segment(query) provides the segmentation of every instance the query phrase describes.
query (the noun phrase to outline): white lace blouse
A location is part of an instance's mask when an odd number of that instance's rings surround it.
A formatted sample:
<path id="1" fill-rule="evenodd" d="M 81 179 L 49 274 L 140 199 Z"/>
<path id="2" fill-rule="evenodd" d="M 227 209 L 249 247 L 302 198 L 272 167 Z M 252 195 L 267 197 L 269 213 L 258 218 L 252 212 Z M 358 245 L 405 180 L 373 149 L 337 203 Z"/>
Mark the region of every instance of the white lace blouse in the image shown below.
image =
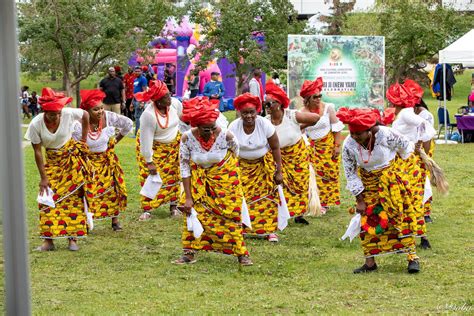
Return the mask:
<path id="1" fill-rule="evenodd" d="M 404 159 L 408 158 L 414 150 L 414 144 L 401 134 L 389 127 L 379 126 L 379 130 L 375 135 L 375 145 L 369 158 L 369 151 L 360 146 L 350 135 L 344 142 L 342 156 L 344 169 L 347 181 L 347 188 L 355 197 L 364 190 L 364 186 L 358 174 L 358 167 L 362 168 L 368 171 L 380 170 L 388 166 L 395 157 L 397 153 Z M 363 161 L 368 159 L 367 164 Z"/>
<path id="2" fill-rule="evenodd" d="M 157 120 L 159 119 L 162 126 L 166 126 L 166 118 L 160 116 L 155 114 L 155 106 L 151 103 L 147 105 L 143 113 L 140 118 L 140 150 L 146 162 L 148 163 L 152 161 L 153 153 L 153 142 L 157 141 L 161 143 L 172 143 L 176 138 L 178 131 L 179 118 L 178 118 L 176 106 L 173 106 L 173 99 L 172 101 L 172 106 L 169 107 L 168 112 L 168 123 L 167 128 L 161 128 L 159 125 Z"/>
<path id="3" fill-rule="evenodd" d="M 415 115 L 414 108 L 405 108 L 400 111 L 392 125 L 393 128 L 406 137 L 411 141 L 415 143 L 419 141 L 423 141 L 424 142 L 429 141 L 435 136 L 436 132 L 431 124 L 419 115 Z"/>
<path id="4" fill-rule="evenodd" d="M 97 139 L 91 139 L 89 134 L 86 141 L 90 151 L 95 153 L 99 152 L 103 152 L 107 151 L 109 139 L 115 135 L 116 128 L 122 136 L 126 135 L 132 130 L 133 126 L 132 120 L 127 117 L 108 111 L 104 111 L 106 119 L 106 127 L 102 129 L 102 133 L 100 135 Z M 74 124 L 73 138 L 79 141 L 82 137 L 82 124 L 76 121 Z"/>
<path id="5" fill-rule="evenodd" d="M 434 127 L 434 117 L 430 111 L 426 110 L 422 110 L 418 115 L 430 123 L 430 125 Z"/>
<path id="6" fill-rule="evenodd" d="M 324 112 L 321 116 L 319 120 L 315 125 L 307 127 L 305 130 L 306 135 L 311 139 L 316 140 L 320 139 L 326 136 L 330 132 L 339 132 L 343 130 L 344 124 L 335 116 L 336 112 L 334 108 L 334 104 L 330 103 L 325 103 L 325 107 Z"/>
<path id="7" fill-rule="evenodd" d="M 44 121 L 44 113 L 41 113 L 34 118 L 29 125 L 24 137 L 33 144 L 39 144 L 48 149 L 58 149 L 62 147 L 71 139 L 73 131 L 73 122 L 82 120 L 84 111 L 82 109 L 72 108 L 63 108 L 61 111 L 61 116 L 59 125 L 55 133 L 51 133 L 47 128 Z"/>
<path id="8" fill-rule="evenodd" d="M 229 131 L 222 129 L 210 150 L 206 151 L 195 137 L 190 130 L 184 133 L 183 137 L 180 144 L 180 166 L 182 178 L 187 178 L 191 176 L 190 163 L 191 159 L 195 163 L 204 168 L 208 168 L 222 161 L 225 157 L 228 150 L 231 150 L 237 157 L 239 153 L 239 147 L 234 135 Z"/>
<path id="9" fill-rule="evenodd" d="M 301 129 L 299 124 L 296 119 L 296 110 L 285 109 L 282 121 L 280 124 L 275 126 L 276 132 L 279 140 L 280 148 L 283 148 L 291 146 L 297 143 L 301 139 L 302 135 Z M 269 114 L 266 118 L 271 121 L 271 117 Z"/>

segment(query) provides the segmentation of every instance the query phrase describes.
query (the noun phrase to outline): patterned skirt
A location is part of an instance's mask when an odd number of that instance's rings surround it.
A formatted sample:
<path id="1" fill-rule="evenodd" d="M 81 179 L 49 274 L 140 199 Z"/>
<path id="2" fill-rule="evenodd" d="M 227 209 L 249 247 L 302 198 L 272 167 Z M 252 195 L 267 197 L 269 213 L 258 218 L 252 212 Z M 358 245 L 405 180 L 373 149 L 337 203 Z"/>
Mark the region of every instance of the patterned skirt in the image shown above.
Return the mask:
<path id="1" fill-rule="evenodd" d="M 421 237 L 426 235 L 426 224 L 424 218 L 425 211 L 423 202 L 425 181 L 427 176 L 425 171 L 422 167 L 422 160 L 418 154 L 412 154 L 408 159 L 403 161 L 405 172 L 409 185 L 408 187 L 411 192 L 412 197 L 413 201 L 413 205 L 415 212 L 418 225 L 418 229 L 416 231 L 416 237 Z"/>
<path id="2" fill-rule="evenodd" d="M 278 192 L 274 183 L 275 165 L 271 153 L 267 153 L 264 157 L 254 160 L 248 160 L 241 158 L 239 160 L 243 190 L 248 207 L 252 228 L 245 228 L 244 233 L 251 236 L 266 236 L 276 231 L 278 223 L 278 209 L 279 199 Z"/>
<path id="3" fill-rule="evenodd" d="M 248 255 L 242 232 L 241 214 L 242 210 L 243 192 L 242 187 L 240 183 L 238 161 L 229 151 L 225 158 L 219 163 L 209 168 L 204 168 L 192 163 L 191 189 L 194 203 L 194 208 L 203 227 L 204 231 L 200 237 L 196 239 L 191 232 L 187 230 L 186 217 L 184 217 L 184 227 L 182 235 L 182 244 L 184 250 L 197 250 L 217 252 L 229 255 L 233 255 L 237 256 Z"/>
<path id="4" fill-rule="evenodd" d="M 87 222 L 84 210 L 84 190 L 83 186 L 87 176 L 90 172 L 90 167 L 86 157 L 88 150 L 85 144 L 71 139 L 61 149 L 47 149 L 45 169 L 49 182 L 51 188 L 54 192 L 53 200 L 56 202 L 54 208 L 45 205 L 39 204 L 40 220 L 40 236 L 45 239 L 74 238 L 87 237 Z"/>
<path id="5" fill-rule="evenodd" d="M 162 186 L 154 199 L 150 199 L 141 195 L 141 206 L 144 211 L 150 211 L 167 203 L 176 204 L 179 198 L 180 190 L 180 181 L 179 148 L 180 136 L 179 132 L 176 138 L 173 142 L 167 144 L 156 142 L 153 143 L 153 161 L 163 182 Z M 141 154 L 140 149 L 140 134 L 138 131 L 136 139 L 136 152 L 139 169 L 139 177 L 140 185 L 143 187 L 145 181 L 149 174 L 148 171 L 145 160 Z"/>
<path id="6" fill-rule="evenodd" d="M 368 229 L 363 229 L 360 235 L 361 243 L 365 258 L 387 254 L 408 253 L 408 260 L 413 260 L 417 258 L 414 237 L 418 228 L 413 202 L 410 191 L 407 187 L 408 182 L 403 171 L 403 163 L 397 158 L 390 166 L 383 169 L 369 172 L 361 168 L 359 170 L 360 176 L 365 188 L 363 195 L 364 200 L 368 206 L 381 206 L 383 213 L 363 216 L 361 223 L 366 222 L 369 227 L 378 227 L 374 230 Z M 382 219 L 385 217 L 387 220 L 386 227 L 383 227 Z"/>
<path id="7" fill-rule="evenodd" d="M 315 171 L 317 184 L 319 191 L 319 197 L 321 202 L 321 206 L 326 207 L 324 206 L 340 205 L 340 183 L 339 179 L 340 175 L 340 155 L 333 160 L 332 155 L 334 148 L 335 139 L 334 134 L 331 132 L 324 137 L 318 140 L 310 140 L 309 153 L 309 159 Z"/>
<path id="8" fill-rule="evenodd" d="M 108 148 L 105 152 L 95 153 L 90 153 L 88 157 L 94 171 L 92 178 L 87 180 L 86 189 L 86 197 L 88 205 L 88 211 L 92 213 L 95 219 L 102 219 L 118 217 L 120 213 L 126 209 L 127 203 L 127 192 L 124 180 L 124 174 L 117 156 L 115 153 L 115 139 L 110 139 Z"/>
<path id="9" fill-rule="evenodd" d="M 287 147 L 281 149 L 282 165 L 284 184 L 284 192 L 289 212 L 291 217 L 304 215 L 306 213 L 309 201 L 309 170 L 308 151 L 305 143 L 302 138 L 297 144 Z"/>

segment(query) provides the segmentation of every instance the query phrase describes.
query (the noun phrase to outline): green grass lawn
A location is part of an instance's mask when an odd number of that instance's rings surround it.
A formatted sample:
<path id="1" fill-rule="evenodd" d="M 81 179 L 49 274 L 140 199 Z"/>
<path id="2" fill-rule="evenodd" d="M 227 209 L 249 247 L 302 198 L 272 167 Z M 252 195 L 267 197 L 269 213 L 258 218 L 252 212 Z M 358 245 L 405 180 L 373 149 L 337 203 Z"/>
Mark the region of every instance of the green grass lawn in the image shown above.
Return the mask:
<path id="1" fill-rule="evenodd" d="M 405 256 L 389 256 L 378 259 L 380 271 L 367 275 L 353 275 L 351 270 L 363 262 L 359 241 L 339 241 L 350 219 L 346 209 L 355 201 L 343 190 L 343 204 L 320 218 L 310 218 L 311 226 L 303 227 L 292 224 L 281 234 L 281 242 L 274 245 L 262 240 L 247 240 L 255 266 L 239 268 L 235 258 L 214 254 L 199 254 L 197 264 L 190 266 L 176 266 L 169 263 L 180 254 L 180 236 L 182 221 L 168 218 L 168 209 L 164 207 L 154 212 L 151 222 L 139 222 L 139 190 L 133 140 L 127 137 L 118 147 L 118 154 L 125 171 L 129 194 L 129 207 L 120 219 L 125 231 L 113 233 L 109 222 L 96 222 L 96 227 L 87 239 L 79 243 L 81 249 L 77 254 L 67 250 L 65 241 L 57 241 L 58 250 L 50 253 L 38 253 L 30 251 L 32 302 L 34 314 L 179 314 L 187 313 L 204 314 L 223 314 L 350 313 L 429 314 L 465 304 L 472 309 L 474 288 L 473 265 L 474 245 L 472 235 L 474 208 L 472 166 L 473 144 L 436 146 L 436 159 L 446 171 L 452 191 L 445 199 L 435 195 L 433 218 L 435 222 L 428 227 L 433 250 L 419 251 L 423 271 L 417 275 L 407 275 Z M 32 148 L 25 148 L 25 172 L 27 197 L 29 250 L 41 244 L 37 236 L 38 215 L 35 201 L 39 179 L 34 160 Z"/>
<path id="2" fill-rule="evenodd" d="M 334 314 L 370 313 L 399 314 L 430 314 L 453 311 L 457 306 L 473 311 L 474 275 L 474 239 L 472 235 L 474 208 L 474 181 L 472 163 L 474 144 L 454 145 L 440 145 L 436 147 L 435 158 L 444 169 L 450 182 L 451 193 L 445 198 L 435 194 L 433 217 L 435 222 L 428 227 L 432 250 L 418 250 L 421 259 L 422 273 L 410 276 L 406 271 L 405 256 L 388 256 L 378 259 L 379 271 L 366 275 L 353 275 L 351 270 L 363 263 L 362 252 L 357 240 L 352 243 L 339 241 L 350 219 L 347 209 L 355 201 L 343 187 L 342 205 L 321 218 L 310 218 L 310 226 L 302 227 L 292 223 L 280 236 L 280 244 L 271 244 L 262 240 L 248 239 L 248 247 L 255 265 L 251 267 L 239 268 L 235 258 L 214 254 L 199 254 L 197 264 L 190 266 L 176 266 L 169 263 L 180 254 L 180 237 L 183 220 L 169 219 L 167 206 L 155 211 L 150 222 L 139 222 L 139 189 L 133 139 L 127 138 L 116 148 L 124 169 L 129 193 L 129 207 L 120 219 L 125 231 L 116 233 L 112 232 L 109 221 L 95 222 L 96 227 L 85 241 L 79 243 L 81 249 L 77 254 L 67 250 L 65 241 L 57 242 L 57 251 L 49 253 L 38 253 L 31 251 L 41 243 L 37 235 L 38 214 L 35 200 L 39 178 L 31 147 L 25 148 L 25 176 L 32 300 L 33 314 L 62 314 L 211 314 Z M 461 79 L 458 75 L 459 88 L 454 100 L 448 104 L 452 116 L 457 108 L 465 101 L 470 73 L 465 73 Z M 435 101 L 427 98 L 432 112 L 436 112 Z M 229 122 L 235 116 L 234 112 L 227 112 Z"/>

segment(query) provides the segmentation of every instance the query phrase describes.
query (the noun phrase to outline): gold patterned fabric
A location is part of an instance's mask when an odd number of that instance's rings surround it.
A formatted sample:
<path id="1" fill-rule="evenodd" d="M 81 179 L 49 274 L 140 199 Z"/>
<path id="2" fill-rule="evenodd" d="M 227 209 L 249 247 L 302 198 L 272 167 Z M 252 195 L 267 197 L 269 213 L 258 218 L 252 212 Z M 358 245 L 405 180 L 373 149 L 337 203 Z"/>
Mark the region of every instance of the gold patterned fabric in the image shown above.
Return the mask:
<path id="1" fill-rule="evenodd" d="M 93 175 L 87 180 L 86 187 L 86 197 L 88 204 L 88 211 L 92 213 L 95 219 L 103 219 L 116 217 L 127 208 L 127 192 L 124 180 L 124 174 L 117 156 L 115 153 L 115 139 L 111 138 L 108 145 L 108 149 L 104 152 L 94 153 L 90 153 L 88 157 L 94 171 Z"/>
<path id="2" fill-rule="evenodd" d="M 388 226 L 383 232 L 375 234 L 371 234 L 363 230 L 360 235 L 361 243 L 365 257 L 373 257 L 385 254 L 408 253 L 408 260 L 417 259 L 416 252 L 415 241 L 414 237 L 418 228 L 412 197 L 408 187 L 409 184 L 403 169 L 404 165 L 398 158 L 391 165 L 383 169 L 369 172 L 359 167 L 359 173 L 364 186 L 363 197 L 367 205 L 381 205 L 388 218 Z M 369 216 L 366 221 L 372 226 L 376 226 L 378 218 Z"/>
<path id="3" fill-rule="evenodd" d="M 243 195 L 242 187 L 240 182 L 238 161 L 230 151 L 228 151 L 225 158 L 219 163 L 209 168 L 203 168 L 194 163 L 191 163 L 191 189 L 193 198 L 194 206 L 204 230 L 203 234 L 198 238 L 194 238 L 193 233 L 187 230 L 186 217 L 184 219 L 184 227 L 182 235 L 183 250 L 198 250 L 218 252 L 223 254 L 239 256 L 249 256 L 243 237 L 241 219 Z"/>
<path id="4" fill-rule="evenodd" d="M 270 151 L 262 158 L 254 160 L 247 160 L 239 157 L 242 184 L 246 201 L 248 206 L 252 229 L 245 228 L 244 233 L 251 236 L 265 236 L 275 232 L 278 224 L 278 210 L 279 198 L 277 189 L 274 182 L 275 165 Z"/>
<path id="5" fill-rule="evenodd" d="M 150 211 L 168 203 L 176 204 L 179 198 L 180 190 L 180 181 L 179 146 L 181 135 L 178 133 L 176 138 L 173 142 L 165 144 L 166 143 L 153 142 L 153 161 L 163 182 L 162 186 L 154 199 L 150 199 L 141 195 L 141 206 L 144 211 Z M 148 171 L 145 160 L 141 154 L 140 149 L 140 132 L 138 132 L 136 138 L 136 152 L 139 169 L 139 177 L 140 185 L 143 187 L 145 181 L 149 174 Z"/>
<path id="6" fill-rule="evenodd" d="M 310 141 L 309 152 L 309 159 L 315 171 L 320 200 L 323 207 L 327 206 L 338 205 L 340 204 L 340 156 L 333 159 L 332 156 L 335 145 L 335 140 L 334 133 L 330 132 L 324 137 L 320 139 Z"/>
<path id="7" fill-rule="evenodd" d="M 307 146 L 302 138 L 299 142 L 294 145 L 283 148 L 281 148 L 282 166 L 284 184 L 283 188 L 289 211 L 291 217 L 304 215 L 307 210 L 309 201 L 309 168 L 308 153 Z"/>
<path id="8" fill-rule="evenodd" d="M 87 236 L 87 222 L 84 210 L 84 190 L 83 186 L 87 175 L 91 172 L 87 157 L 88 149 L 85 144 L 71 139 L 61 149 L 46 149 L 46 159 L 45 170 L 49 181 L 50 187 L 54 192 L 53 200 L 56 202 L 54 208 L 39 204 L 40 220 L 40 234 L 41 238 L 49 239 L 68 238 L 79 238 Z"/>

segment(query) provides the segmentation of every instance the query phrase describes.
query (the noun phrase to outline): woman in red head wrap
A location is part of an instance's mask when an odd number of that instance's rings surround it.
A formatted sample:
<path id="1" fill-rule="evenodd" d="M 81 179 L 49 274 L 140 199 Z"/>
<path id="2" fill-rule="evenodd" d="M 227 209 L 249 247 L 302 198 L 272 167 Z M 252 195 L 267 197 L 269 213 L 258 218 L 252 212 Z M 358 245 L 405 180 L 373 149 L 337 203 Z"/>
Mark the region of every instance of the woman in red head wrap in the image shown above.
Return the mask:
<path id="1" fill-rule="evenodd" d="M 104 111 L 104 107 L 102 101 L 105 95 L 102 91 L 98 89 L 92 90 L 80 90 L 81 100 L 80 108 L 87 111 L 90 117 L 90 127 L 87 133 L 87 138 L 86 142 L 90 150 L 88 158 L 94 169 L 94 173 L 90 175 L 87 179 L 85 190 L 89 213 L 91 213 L 94 219 L 102 219 L 111 218 L 112 222 L 112 230 L 117 231 L 122 229 L 119 223 L 118 218 L 119 214 L 126 209 L 127 203 L 127 193 L 124 180 L 124 174 L 118 158 L 115 153 L 115 144 L 117 143 L 132 130 L 133 122 L 128 118 L 110 111 Z M 76 140 L 80 139 L 82 132 L 82 127 L 77 121 L 73 126 L 73 136 Z M 116 129 L 120 132 L 117 136 L 115 135 Z"/>
<path id="2" fill-rule="evenodd" d="M 360 237 L 365 259 L 365 264 L 359 268 L 355 269 L 354 273 L 374 272 L 377 268 L 375 257 L 380 255 L 389 254 L 406 253 L 408 257 L 408 273 L 415 273 L 420 270 L 417 256 L 414 236 L 418 227 L 417 225 L 412 195 L 406 186 L 407 180 L 402 159 L 408 159 L 413 155 L 414 145 L 405 137 L 396 132 L 391 128 L 377 125 L 380 115 L 371 109 L 351 109 L 341 108 L 337 114 L 338 118 L 349 127 L 350 135 L 344 143 L 342 154 L 343 165 L 347 181 L 347 188 L 356 199 L 356 210 L 361 216 L 361 229 Z"/>
<path id="3" fill-rule="evenodd" d="M 310 174 L 308 156 L 308 150 L 301 131 L 301 124 L 308 126 L 316 124 L 320 117 L 318 114 L 288 109 L 289 103 L 289 99 L 285 92 L 273 82 L 266 83 L 266 100 L 264 103 L 268 116 L 267 117 L 275 127 L 279 141 L 282 160 L 284 191 L 286 198 L 290 216 L 295 218 L 295 223 L 310 224 L 302 217 L 308 209 L 309 201 L 309 180 Z"/>
<path id="4" fill-rule="evenodd" d="M 89 114 L 82 109 L 64 108 L 72 99 L 54 91 L 50 88 L 43 88 L 39 102 L 43 111 L 32 120 L 24 137 L 31 141 L 35 155 L 35 159 L 41 178 L 39 185 L 39 195 L 45 196 L 49 195 L 54 205 L 39 204 L 40 216 L 40 234 L 44 244 L 36 250 L 43 251 L 55 250 L 53 240 L 60 238 L 68 238 L 70 250 L 74 251 L 79 249 L 75 239 L 87 236 L 87 227 L 83 201 L 85 177 L 89 170 L 89 164 L 86 158 L 87 146 L 84 142 L 89 128 Z M 86 131 L 79 136 L 79 141 L 75 141 L 72 137 L 72 131 L 71 127 L 76 120 Z M 46 163 L 44 160 L 41 147 L 46 147 Z"/>
<path id="5" fill-rule="evenodd" d="M 229 125 L 229 129 L 235 136 L 239 144 L 239 158 L 242 183 L 250 215 L 252 221 L 251 226 L 246 228 L 245 233 L 249 235 L 267 236 L 269 241 L 277 242 L 279 237 L 275 234 L 278 224 L 278 211 L 279 199 L 276 185 L 282 184 L 283 180 L 279 143 L 275 128 L 268 120 L 258 115 L 261 109 L 261 102 L 258 96 L 254 96 L 249 93 L 245 93 L 234 100 L 234 106 L 241 116 Z"/>
<path id="6" fill-rule="evenodd" d="M 240 170 L 238 166 L 238 144 L 233 134 L 216 125 L 216 121 L 219 116 L 218 103 L 211 103 L 207 97 L 197 97 L 183 102 L 183 120 L 190 123 L 192 128 L 184 133 L 181 139 L 180 150 L 180 157 L 181 173 L 185 194 L 182 201 L 184 204 L 181 209 L 189 216 L 197 215 L 204 230 L 199 238 L 195 237 L 193 232 L 188 230 L 185 218 L 182 239 L 184 255 L 173 263 L 180 264 L 195 263 L 195 253 L 200 250 L 217 252 L 237 256 L 241 265 L 252 265 L 251 261 L 243 239 L 242 231 L 243 213 L 243 190 L 240 181 Z"/>
<path id="7" fill-rule="evenodd" d="M 305 132 L 310 141 L 309 154 L 310 161 L 316 173 L 316 178 L 323 214 L 329 209 L 329 206 L 340 204 L 339 182 L 340 148 L 342 137 L 340 133 L 344 126 L 337 118 L 333 104 L 322 102 L 323 79 L 319 77 L 314 81 L 306 80 L 303 84 L 300 91 L 300 96 L 304 98 L 304 107 L 300 112 L 307 113 L 315 113 L 321 116 L 319 120 L 316 124 L 310 126 L 306 126 Z"/>
<path id="8" fill-rule="evenodd" d="M 151 210 L 159 207 L 164 204 L 170 203 L 170 215 L 174 217 L 179 215 L 176 205 L 178 201 L 180 190 L 179 159 L 179 147 L 180 135 L 178 129 L 179 120 L 177 112 L 177 108 L 180 102 L 176 99 L 172 99 L 166 84 L 159 80 L 155 80 L 151 85 L 147 91 L 136 93 L 134 96 L 137 101 L 148 103 L 140 117 L 140 129 L 137 135 L 137 158 L 139 165 L 139 174 L 141 186 L 144 186 L 146 180 L 149 175 L 159 175 L 162 181 L 162 186 L 153 198 L 141 195 L 141 205 L 143 212 L 139 219 L 148 221 L 151 217 Z"/>
<path id="9" fill-rule="evenodd" d="M 423 201 L 426 178 L 426 171 L 418 152 L 423 148 L 428 153 L 431 147 L 431 143 L 436 133 L 432 125 L 423 118 L 415 113 L 415 106 L 422 102 L 423 90 L 415 81 L 408 79 L 402 84 L 396 83 L 390 86 L 386 94 L 387 98 L 395 108 L 396 118 L 392 125 L 395 130 L 406 137 L 416 145 L 415 150 L 416 154 L 406 161 L 406 168 L 411 176 L 409 180 L 411 185 L 411 190 L 415 193 L 414 197 L 416 200 L 414 204 L 417 212 L 417 222 L 422 223 L 419 230 L 417 232 L 417 236 L 422 238 L 421 243 L 421 247 L 426 249 L 431 247 L 426 235 L 425 214 L 425 209 Z"/>

